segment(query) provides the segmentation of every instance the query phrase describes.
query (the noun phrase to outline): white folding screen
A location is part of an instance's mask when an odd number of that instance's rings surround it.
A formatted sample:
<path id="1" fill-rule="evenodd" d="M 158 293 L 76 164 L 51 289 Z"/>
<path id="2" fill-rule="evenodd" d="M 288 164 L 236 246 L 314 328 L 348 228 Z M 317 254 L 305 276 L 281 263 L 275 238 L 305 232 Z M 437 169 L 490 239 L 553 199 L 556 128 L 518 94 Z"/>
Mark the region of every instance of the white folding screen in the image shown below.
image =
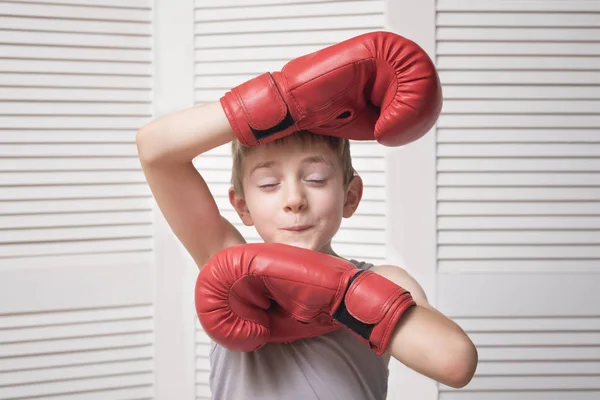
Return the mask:
<path id="1" fill-rule="evenodd" d="M 103 399 L 152 398 L 154 377 L 152 222 L 149 192 L 137 161 L 134 133 L 151 118 L 152 84 L 152 0 L 95 0 L 28 1 L 0 2 L 0 399 Z"/>
<path id="2" fill-rule="evenodd" d="M 437 219 L 439 306 L 466 330 L 479 348 L 480 362 L 476 377 L 462 392 L 440 386 L 440 400 L 486 399 L 491 400 L 567 399 L 588 400 L 600 398 L 600 335 L 596 334 L 600 326 L 600 299 L 595 288 L 600 284 L 599 266 L 600 190 L 600 95 L 600 1 L 562 1 L 438 0 L 436 6 L 437 63 L 444 88 L 445 105 L 437 127 Z"/>

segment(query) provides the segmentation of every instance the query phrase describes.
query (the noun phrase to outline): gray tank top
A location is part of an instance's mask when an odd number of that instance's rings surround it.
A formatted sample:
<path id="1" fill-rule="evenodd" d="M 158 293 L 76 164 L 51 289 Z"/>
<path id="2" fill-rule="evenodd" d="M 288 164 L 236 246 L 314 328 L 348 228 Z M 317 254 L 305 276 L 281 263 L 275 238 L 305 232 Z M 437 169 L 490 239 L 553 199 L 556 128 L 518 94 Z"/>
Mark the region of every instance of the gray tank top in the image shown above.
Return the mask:
<path id="1" fill-rule="evenodd" d="M 213 400 L 333 400 L 337 399 L 352 400 L 382 400 L 386 398 L 389 371 L 383 357 L 379 356 L 347 331 L 342 329 L 318 337 L 296 341 L 288 344 L 269 344 L 256 351 L 250 352 L 232 352 L 219 345 L 213 343 L 210 354 L 210 363 L 211 367 L 209 380 Z M 358 267 L 365 270 L 371 268 L 372 264 L 349 260 Z"/>

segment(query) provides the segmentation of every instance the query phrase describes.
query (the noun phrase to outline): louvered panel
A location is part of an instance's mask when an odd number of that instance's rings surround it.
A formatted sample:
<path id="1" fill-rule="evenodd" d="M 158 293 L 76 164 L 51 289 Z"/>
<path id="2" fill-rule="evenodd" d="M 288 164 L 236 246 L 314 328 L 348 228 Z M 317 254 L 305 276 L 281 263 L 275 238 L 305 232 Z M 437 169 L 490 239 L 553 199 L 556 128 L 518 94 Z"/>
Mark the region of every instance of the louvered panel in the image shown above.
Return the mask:
<path id="1" fill-rule="evenodd" d="M 442 385 L 440 389 L 440 399 L 472 399 L 468 392 L 481 396 L 482 390 L 490 394 L 502 392 L 505 396 L 497 398 L 531 399 L 530 393 L 540 393 L 540 398 L 554 398 L 547 395 L 552 392 L 562 391 L 562 396 L 566 395 L 565 390 L 569 391 L 568 398 L 583 399 L 588 394 L 600 394 L 600 386 L 597 377 L 600 373 L 600 337 L 597 333 L 600 328 L 600 317 L 542 317 L 535 315 L 516 317 L 494 318 L 457 318 L 456 322 L 466 331 L 479 349 L 479 365 L 473 381 L 460 392 Z"/>
<path id="2" fill-rule="evenodd" d="M 298 0 L 223 0 L 218 3 L 209 2 L 205 0 L 194 0 L 195 8 L 198 9 L 205 9 L 222 8 L 226 10 L 236 7 L 258 7 L 256 8 L 267 6 L 289 4 L 298 3 Z M 303 3 L 339 3 L 339 0 L 304 0 Z M 380 0 L 360 0 L 361 2 L 368 3 L 380 2 Z"/>
<path id="3" fill-rule="evenodd" d="M 202 400 L 211 400 L 211 393 L 209 385 L 210 364 L 209 355 L 211 348 L 211 340 L 201 327 L 200 323 L 196 319 L 195 326 L 195 341 L 196 345 L 195 350 L 195 365 L 196 399 Z"/>
<path id="4" fill-rule="evenodd" d="M 308 1 L 300 3 L 287 0 L 252 0 L 212 2 L 201 0 L 196 0 L 195 29 L 195 99 L 198 104 L 217 100 L 230 88 L 267 71 L 277 71 L 289 60 L 369 31 L 383 29 L 384 2 L 379 0 L 371 1 Z M 341 228 L 333 241 L 333 246 L 339 254 L 347 257 L 379 263 L 385 263 L 385 223 L 386 219 L 385 180 L 386 169 L 383 149 L 375 143 L 353 141 L 351 149 L 354 167 L 361 175 L 365 183 L 362 203 L 354 217 L 343 220 Z M 249 242 L 257 242 L 261 239 L 254 228 L 244 226 L 231 206 L 227 197 L 231 176 L 231 147 L 227 145 L 212 150 L 193 161 L 206 180 L 223 215 L 235 225 Z M 208 338 L 197 324 L 196 342 L 197 346 L 196 391 L 197 398 L 211 398 L 208 383 L 209 364 L 207 356 L 209 351 Z"/>
<path id="5" fill-rule="evenodd" d="M 140 169 L 135 142 L 135 132 L 152 117 L 152 3 L 147 0 L 38 0 L 0 3 L 0 98 L 3 105 L 0 111 L 0 260 L 0 399 L 58 398 L 68 400 L 142 399 L 154 397 L 154 292 L 151 195 Z"/>
<path id="6" fill-rule="evenodd" d="M 65 311 L 56 310 L 52 311 L 2 314 L 0 321 L 0 399 L 21 399 L 42 397 L 81 398 L 93 391 L 92 397 L 98 399 L 124 399 L 128 396 L 141 398 L 152 396 L 153 368 L 153 308 L 150 303 L 116 308 L 77 309 Z"/>
<path id="7" fill-rule="evenodd" d="M 597 202 L 600 198 L 597 158 L 600 148 L 597 131 L 600 126 L 600 106 L 597 87 L 600 83 L 600 23 L 596 15 L 600 8 L 600 3 L 584 1 L 473 1 L 441 0 L 436 3 L 437 61 L 446 99 L 438 124 L 437 147 L 437 174 L 439 262 L 440 271 L 501 271 L 540 270 L 545 261 L 550 270 L 556 271 L 572 262 L 579 272 L 597 270 L 596 240 L 593 233 L 599 227 Z"/>

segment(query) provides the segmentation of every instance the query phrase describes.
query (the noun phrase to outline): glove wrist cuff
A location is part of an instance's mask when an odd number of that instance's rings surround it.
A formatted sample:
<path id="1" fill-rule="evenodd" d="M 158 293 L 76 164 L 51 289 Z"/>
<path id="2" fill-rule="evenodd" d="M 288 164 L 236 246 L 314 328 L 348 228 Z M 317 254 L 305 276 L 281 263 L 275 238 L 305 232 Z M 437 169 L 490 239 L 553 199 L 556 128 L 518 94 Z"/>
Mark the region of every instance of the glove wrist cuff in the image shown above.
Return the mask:
<path id="1" fill-rule="evenodd" d="M 350 278 L 347 290 L 340 304 L 333 314 L 332 318 L 366 341 L 375 352 L 380 355 L 386 351 L 393 332 L 394 328 L 405 311 L 416 304 L 409 292 L 384 277 L 369 271 L 360 271 Z"/>
<path id="2" fill-rule="evenodd" d="M 220 100 L 221 105 L 238 140 L 245 146 L 256 146 L 290 134 L 294 129 L 295 123 L 285 102 L 271 74 L 265 73 L 234 88 L 223 96 Z"/>

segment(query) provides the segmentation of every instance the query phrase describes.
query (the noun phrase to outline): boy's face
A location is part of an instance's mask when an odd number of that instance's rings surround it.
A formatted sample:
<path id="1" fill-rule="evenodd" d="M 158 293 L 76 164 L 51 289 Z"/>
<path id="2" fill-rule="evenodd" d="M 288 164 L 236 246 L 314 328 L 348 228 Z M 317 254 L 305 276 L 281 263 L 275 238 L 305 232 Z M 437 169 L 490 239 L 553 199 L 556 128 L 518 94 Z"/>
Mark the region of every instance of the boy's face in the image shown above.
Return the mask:
<path id="1" fill-rule="evenodd" d="M 307 143 L 303 145 L 298 140 L 290 140 L 281 145 L 256 147 L 244 159 L 243 183 L 245 199 L 230 191 L 230 200 L 247 226 L 254 225 L 258 233 L 266 243 L 281 243 L 323 252 L 332 253 L 330 242 L 340 226 L 342 217 L 350 217 L 356 209 L 362 195 L 362 181 L 357 176 L 345 189 L 341 160 L 325 143 Z"/>

